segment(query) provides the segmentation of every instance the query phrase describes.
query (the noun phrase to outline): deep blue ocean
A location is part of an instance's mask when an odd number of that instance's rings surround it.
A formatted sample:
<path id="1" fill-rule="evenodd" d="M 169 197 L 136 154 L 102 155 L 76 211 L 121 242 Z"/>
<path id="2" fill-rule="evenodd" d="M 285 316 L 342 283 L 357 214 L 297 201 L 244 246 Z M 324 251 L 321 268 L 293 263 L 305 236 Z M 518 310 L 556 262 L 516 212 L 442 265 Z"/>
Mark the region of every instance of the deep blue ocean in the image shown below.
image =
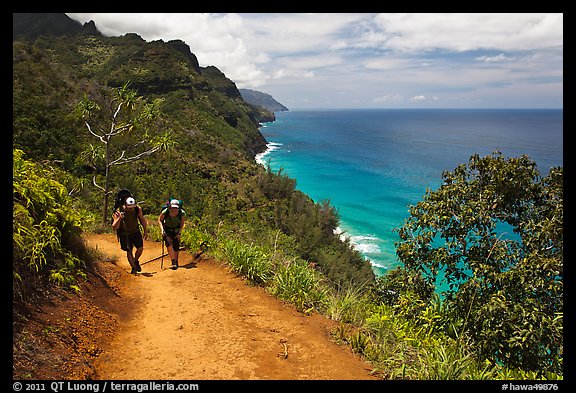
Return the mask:
<path id="1" fill-rule="evenodd" d="M 542 176 L 547 175 L 551 166 L 563 166 L 563 110 L 503 109 L 353 109 L 347 110 L 311 110 L 276 112 L 276 122 L 262 124 L 261 132 L 268 141 L 268 150 L 256 159 L 276 172 L 282 168 L 285 174 L 297 181 L 296 187 L 318 202 L 328 200 L 337 209 L 340 220 L 340 230 L 371 263 L 376 274 L 381 276 L 387 270 L 398 266 L 394 243 L 398 241 L 398 234 L 392 230 L 401 227 L 408 214 L 408 208 L 422 199 L 427 188 L 436 189 L 441 185 L 443 170 L 452 171 L 458 164 L 467 163 L 472 154 L 488 155 L 499 149 L 505 157 L 515 157 L 526 154 L 535 161 Z"/>

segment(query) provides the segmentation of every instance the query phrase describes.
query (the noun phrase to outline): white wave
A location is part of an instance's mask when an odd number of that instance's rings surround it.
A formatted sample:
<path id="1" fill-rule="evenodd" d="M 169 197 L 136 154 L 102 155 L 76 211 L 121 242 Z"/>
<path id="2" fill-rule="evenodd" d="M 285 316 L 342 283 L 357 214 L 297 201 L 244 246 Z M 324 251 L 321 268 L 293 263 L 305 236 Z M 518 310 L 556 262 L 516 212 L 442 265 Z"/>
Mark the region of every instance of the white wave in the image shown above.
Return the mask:
<path id="1" fill-rule="evenodd" d="M 354 248 L 362 253 L 371 253 L 375 254 L 377 253 L 381 253 L 381 250 L 379 246 L 375 244 L 369 243 L 356 243 L 353 241 Z"/>
<path id="2" fill-rule="evenodd" d="M 344 232 L 341 227 L 336 227 L 333 231 L 334 234 L 336 235 L 340 235 L 344 233 Z"/>
<path id="3" fill-rule="evenodd" d="M 337 227 L 333 232 L 334 234 L 338 235 L 342 241 L 348 240 L 353 248 L 360 252 L 363 256 L 371 265 L 373 267 L 377 269 L 386 271 L 391 268 L 389 261 L 393 261 L 394 260 L 393 256 L 388 255 L 389 253 L 382 250 L 380 246 L 376 243 L 382 242 L 382 239 L 372 235 L 357 235 L 347 236 L 345 231 L 341 227 Z"/>
<path id="4" fill-rule="evenodd" d="M 357 250 L 362 253 L 367 253 L 378 254 L 382 253 L 380 247 L 375 243 L 381 240 L 375 236 L 369 235 L 358 235 L 346 236 L 344 232 L 341 227 L 337 227 L 333 232 L 340 237 L 341 241 L 346 241 L 346 239 L 349 239 L 351 245 Z"/>
<path id="5" fill-rule="evenodd" d="M 379 239 L 373 236 L 367 236 L 359 235 L 357 236 L 351 236 L 350 238 L 351 242 L 355 249 L 363 253 L 368 254 L 366 253 L 378 254 L 382 253 L 381 249 L 376 243 Z"/>
<path id="6" fill-rule="evenodd" d="M 266 145 L 266 149 L 264 152 L 257 154 L 255 158 L 256 162 L 262 165 L 266 165 L 266 162 L 265 157 L 271 153 L 272 152 L 279 149 L 282 145 L 281 143 L 274 142 L 270 142 Z"/>
<path id="7" fill-rule="evenodd" d="M 384 262 L 373 259 L 369 259 L 371 265 L 377 268 L 383 269 L 387 269 L 386 270 L 390 268 L 390 266 Z"/>

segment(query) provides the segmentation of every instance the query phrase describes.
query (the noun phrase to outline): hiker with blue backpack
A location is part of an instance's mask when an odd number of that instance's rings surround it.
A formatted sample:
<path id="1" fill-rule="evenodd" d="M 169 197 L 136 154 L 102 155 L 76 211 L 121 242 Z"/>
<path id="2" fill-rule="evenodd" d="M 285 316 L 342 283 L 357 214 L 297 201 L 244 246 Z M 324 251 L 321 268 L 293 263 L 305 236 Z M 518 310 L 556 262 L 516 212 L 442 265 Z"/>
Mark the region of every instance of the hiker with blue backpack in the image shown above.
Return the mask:
<path id="1" fill-rule="evenodd" d="M 176 199 L 171 199 L 169 203 L 165 205 L 158 219 L 162 233 L 163 240 L 165 243 L 172 262 L 171 268 L 175 271 L 178 267 L 178 259 L 180 247 L 180 240 L 182 231 L 184 227 L 184 221 L 185 213 L 181 206 L 182 202 Z"/>
<path id="2" fill-rule="evenodd" d="M 126 251 L 127 258 L 131 268 L 131 274 L 135 274 L 141 271 L 139 259 L 143 252 L 144 246 L 143 240 L 147 238 L 147 224 L 141 208 L 137 205 L 135 200 L 128 190 L 122 190 L 118 195 L 113 214 L 112 221 L 112 228 L 116 231 L 122 250 Z M 143 236 L 141 232 L 139 224 L 143 227 Z M 134 255 L 132 249 L 136 248 Z"/>

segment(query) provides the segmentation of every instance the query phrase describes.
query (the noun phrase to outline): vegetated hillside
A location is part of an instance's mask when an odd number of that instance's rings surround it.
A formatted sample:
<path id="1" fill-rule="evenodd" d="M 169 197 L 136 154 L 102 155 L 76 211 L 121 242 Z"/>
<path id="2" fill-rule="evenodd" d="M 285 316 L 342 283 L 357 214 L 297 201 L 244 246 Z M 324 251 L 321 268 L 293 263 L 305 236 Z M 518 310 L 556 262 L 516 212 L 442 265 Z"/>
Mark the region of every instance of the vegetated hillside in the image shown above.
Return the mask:
<path id="1" fill-rule="evenodd" d="M 335 211 L 328 203 L 315 203 L 308 197 L 295 189 L 295 181 L 279 173 L 272 173 L 255 162 L 254 156 L 265 148 L 265 140 L 258 128 L 262 112 L 244 101 L 234 83 L 215 67 L 201 67 L 188 46 L 180 40 L 147 42 L 134 33 L 118 37 L 105 37 L 98 34 L 84 34 L 80 33 L 57 36 L 40 34 L 37 38 L 18 38 L 13 41 L 13 147 L 24 151 L 25 158 L 58 166 L 73 176 L 68 186 L 78 205 L 97 215 L 102 206 L 101 192 L 92 185 L 93 176 L 99 182 L 103 181 L 104 167 L 87 164 L 87 156 L 100 153 L 97 139 L 90 135 L 83 121 L 73 114 L 76 106 L 85 96 L 98 103 L 104 114 L 112 101 L 113 91 L 126 83 L 147 101 L 160 100 L 161 119 L 157 124 L 157 131 L 168 131 L 176 144 L 173 150 L 125 165 L 112 167 L 111 182 L 113 193 L 123 188 L 130 189 L 146 213 L 156 217 L 163 202 L 172 195 L 183 199 L 190 225 L 213 237 L 227 232 L 247 243 L 260 244 L 269 248 L 282 247 L 287 254 L 312 262 L 334 283 L 351 281 L 358 283 L 372 282 L 374 278 L 369 262 L 332 232 L 339 222 Z M 132 142 L 128 134 L 117 136 L 111 152 Z M 93 118 L 94 126 L 105 128 L 110 126 L 110 117 Z"/>

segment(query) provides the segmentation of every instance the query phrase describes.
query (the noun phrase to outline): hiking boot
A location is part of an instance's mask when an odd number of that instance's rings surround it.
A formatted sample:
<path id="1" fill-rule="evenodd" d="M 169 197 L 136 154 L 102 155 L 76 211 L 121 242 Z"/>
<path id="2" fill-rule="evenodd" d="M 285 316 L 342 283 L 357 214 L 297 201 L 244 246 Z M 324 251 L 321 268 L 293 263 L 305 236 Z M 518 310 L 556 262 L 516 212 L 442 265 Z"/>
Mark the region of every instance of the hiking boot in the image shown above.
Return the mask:
<path id="1" fill-rule="evenodd" d="M 134 262 L 136 271 L 138 272 L 142 272 L 140 271 L 142 270 L 138 260 L 135 260 Z"/>
<path id="2" fill-rule="evenodd" d="M 131 274 L 136 274 L 138 272 L 137 268 L 133 267 L 131 270 Z"/>
<path id="3" fill-rule="evenodd" d="M 178 262 L 177 260 L 173 260 L 172 263 L 171 269 L 172 268 L 174 270 L 176 270 L 178 267 Z"/>

